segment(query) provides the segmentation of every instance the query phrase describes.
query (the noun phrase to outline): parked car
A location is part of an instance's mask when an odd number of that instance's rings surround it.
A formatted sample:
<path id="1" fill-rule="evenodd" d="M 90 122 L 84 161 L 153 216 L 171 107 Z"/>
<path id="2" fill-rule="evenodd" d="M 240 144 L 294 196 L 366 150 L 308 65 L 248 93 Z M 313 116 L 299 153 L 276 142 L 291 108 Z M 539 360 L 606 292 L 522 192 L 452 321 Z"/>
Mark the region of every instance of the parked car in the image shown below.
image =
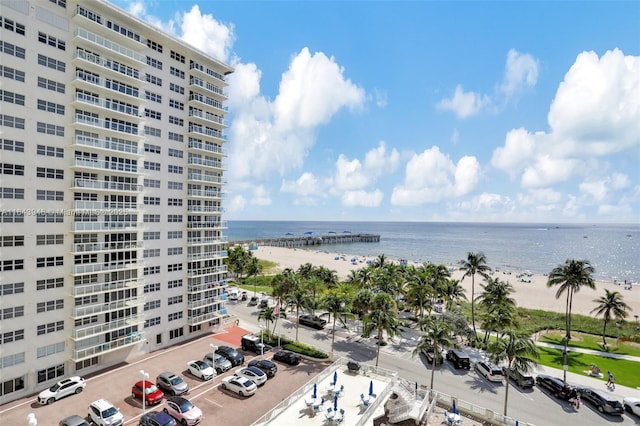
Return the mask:
<path id="1" fill-rule="evenodd" d="M 232 366 L 236 366 L 240 365 L 244 363 L 244 355 L 239 352 L 238 350 L 228 346 L 219 346 L 215 353 L 221 355 L 227 359 L 231 362 Z"/>
<path id="2" fill-rule="evenodd" d="M 253 381 L 258 386 L 262 386 L 267 380 L 267 375 L 263 371 L 256 367 L 246 367 L 235 371 L 233 375 L 246 378 Z"/>
<path id="3" fill-rule="evenodd" d="M 189 387 L 185 381 L 179 376 L 173 373 L 169 372 L 162 372 L 156 379 L 156 385 L 166 393 L 176 396 L 177 395 L 181 395 L 186 393 L 189 391 Z"/>
<path id="4" fill-rule="evenodd" d="M 179 396 L 175 396 L 167 399 L 163 411 L 168 414 L 183 425 L 190 426 L 198 424 L 202 419 L 202 411 L 187 399 Z"/>
<path id="5" fill-rule="evenodd" d="M 89 420 L 99 426 L 119 426 L 124 424 L 124 417 L 118 408 L 105 399 L 100 399 L 91 403 L 88 408 L 88 416 Z"/>
<path id="6" fill-rule="evenodd" d="M 318 329 L 322 329 L 326 326 L 327 322 L 326 320 L 314 315 L 306 314 L 302 314 L 304 315 L 300 315 L 298 320 L 299 324 L 308 326 L 314 328 Z"/>
<path id="7" fill-rule="evenodd" d="M 423 348 L 421 352 L 425 357 L 430 365 L 433 365 L 434 358 L 436 358 L 435 355 L 435 351 L 433 346 L 428 346 L 427 348 Z M 436 365 L 444 363 L 443 362 L 443 358 L 441 350 L 439 350 L 438 356 L 436 360 Z"/>
<path id="8" fill-rule="evenodd" d="M 601 413 L 616 415 L 622 415 L 624 411 L 623 404 L 616 398 L 608 392 L 602 390 L 584 386 L 575 388 L 580 395 L 582 400 L 590 403 Z"/>
<path id="9" fill-rule="evenodd" d="M 532 375 L 524 374 L 518 371 L 511 369 L 509 373 L 509 378 L 513 381 L 522 389 L 528 388 L 532 388 L 535 384 L 535 380 Z M 507 373 L 506 371 L 506 367 L 502 367 L 503 374 L 506 378 Z"/>
<path id="10" fill-rule="evenodd" d="M 250 306 L 254 306 L 258 305 L 259 299 L 257 296 L 252 296 L 249 301 L 248 305 Z"/>
<path id="11" fill-rule="evenodd" d="M 623 399 L 623 404 L 624 408 L 628 413 L 632 413 L 638 416 L 640 416 L 640 398 L 628 397 L 627 397 Z"/>
<path id="12" fill-rule="evenodd" d="M 285 363 L 291 365 L 297 365 L 300 363 L 301 357 L 300 355 L 289 351 L 279 351 L 274 354 L 273 359 L 277 361 Z"/>
<path id="13" fill-rule="evenodd" d="M 37 399 L 39 404 L 51 404 L 61 398 L 71 395 L 80 393 L 84 390 L 86 383 L 84 378 L 78 376 L 74 376 L 58 382 L 52 386 L 40 392 Z"/>
<path id="14" fill-rule="evenodd" d="M 146 380 L 144 381 L 139 381 L 133 385 L 132 390 L 132 398 L 142 400 L 144 394 L 145 404 L 148 405 L 155 405 L 160 403 L 164 397 L 164 393 L 152 382 Z"/>
<path id="15" fill-rule="evenodd" d="M 203 357 L 203 361 L 215 368 L 217 374 L 221 374 L 231 369 L 232 365 L 231 362 L 221 355 L 214 353 L 209 353 Z"/>
<path id="16" fill-rule="evenodd" d="M 244 377 L 236 376 L 230 376 L 223 379 L 221 383 L 222 388 L 231 392 L 236 393 L 241 396 L 250 396 L 256 393 L 257 387 L 256 383 L 249 379 Z"/>
<path id="17" fill-rule="evenodd" d="M 210 365 L 203 361 L 196 360 L 192 360 L 187 363 L 188 370 L 193 376 L 201 378 L 203 380 L 209 380 L 213 379 L 216 375 L 215 370 Z"/>
<path id="18" fill-rule="evenodd" d="M 258 368 L 264 372 L 267 376 L 268 379 L 274 377 L 277 372 L 277 365 L 270 360 L 260 359 L 252 359 L 248 364 L 249 367 L 254 367 Z"/>
<path id="19" fill-rule="evenodd" d="M 142 415 L 139 422 L 139 426 L 176 426 L 176 420 L 168 414 L 162 411 L 152 411 Z"/>
<path id="20" fill-rule="evenodd" d="M 497 382 L 502 382 L 504 378 L 503 373 L 501 368 L 487 361 L 481 360 L 475 363 L 475 368 L 478 373 L 486 378 L 490 381 Z"/>
<path id="21" fill-rule="evenodd" d="M 456 369 L 470 369 L 470 359 L 468 355 L 462 351 L 457 349 L 449 349 L 446 354 L 446 358 L 453 364 Z"/>
<path id="22" fill-rule="evenodd" d="M 73 415 L 65 418 L 59 422 L 59 426 L 90 426 L 86 419 L 78 415 Z"/>
<path id="23" fill-rule="evenodd" d="M 268 307 L 269 305 L 269 299 L 267 298 L 262 298 L 258 306 L 259 309 L 263 309 Z"/>
<path id="24" fill-rule="evenodd" d="M 261 338 L 252 334 L 248 334 L 241 337 L 241 346 L 243 351 L 251 351 L 259 355 L 263 354 L 266 352 L 271 350 L 273 348 L 269 345 L 265 344 L 261 341 Z"/>
<path id="25" fill-rule="evenodd" d="M 538 375 L 536 378 L 536 384 L 541 388 L 545 389 L 549 392 L 556 398 L 560 399 L 567 400 L 571 398 L 574 392 L 574 388 L 566 383 L 561 379 L 559 378 L 546 375 Z"/>

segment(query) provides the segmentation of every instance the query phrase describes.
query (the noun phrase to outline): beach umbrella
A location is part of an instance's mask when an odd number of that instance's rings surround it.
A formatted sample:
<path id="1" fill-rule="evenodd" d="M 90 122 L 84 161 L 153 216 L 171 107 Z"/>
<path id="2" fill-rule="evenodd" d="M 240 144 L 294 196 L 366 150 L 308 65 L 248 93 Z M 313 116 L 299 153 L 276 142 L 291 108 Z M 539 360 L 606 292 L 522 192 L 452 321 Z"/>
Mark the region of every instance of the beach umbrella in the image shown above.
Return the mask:
<path id="1" fill-rule="evenodd" d="M 337 382 L 338 375 L 337 370 L 334 373 L 333 379 L 333 383 L 336 384 Z"/>
<path id="2" fill-rule="evenodd" d="M 313 393 L 312 396 L 314 399 L 317 398 L 317 384 L 314 383 L 313 389 Z"/>
<path id="3" fill-rule="evenodd" d="M 373 389 L 373 382 L 371 379 L 369 387 L 369 396 L 372 396 L 374 394 Z"/>
<path id="4" fill-rule="evenodd" d="M 337 411 L 338 410 L 337 405 L 338 407 L 338 397 L 337 393 L 334 397 L 334 411 Z"/>
<path id="5" fill-rule="evenodd" d="M 458 414 L 457 411 L 455 399 L 454 399 L 452 403 L 452 413 L 454 414 Z"/>

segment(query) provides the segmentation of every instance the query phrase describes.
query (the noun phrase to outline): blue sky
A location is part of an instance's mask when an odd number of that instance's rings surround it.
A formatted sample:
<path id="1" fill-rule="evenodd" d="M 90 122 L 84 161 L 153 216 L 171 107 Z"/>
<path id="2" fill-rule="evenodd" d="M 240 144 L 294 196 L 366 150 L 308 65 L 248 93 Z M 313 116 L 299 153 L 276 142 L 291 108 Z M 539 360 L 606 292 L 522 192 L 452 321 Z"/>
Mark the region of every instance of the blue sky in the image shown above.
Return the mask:
<path id="1" fill-rule="evenodd" d="M 236 68 L 230 77 L 226 209 L 227 220 L 344 220 L 640 223 L 640 2 L 521 2 L 261 1 L 117 1 L 113 3 Z"/>

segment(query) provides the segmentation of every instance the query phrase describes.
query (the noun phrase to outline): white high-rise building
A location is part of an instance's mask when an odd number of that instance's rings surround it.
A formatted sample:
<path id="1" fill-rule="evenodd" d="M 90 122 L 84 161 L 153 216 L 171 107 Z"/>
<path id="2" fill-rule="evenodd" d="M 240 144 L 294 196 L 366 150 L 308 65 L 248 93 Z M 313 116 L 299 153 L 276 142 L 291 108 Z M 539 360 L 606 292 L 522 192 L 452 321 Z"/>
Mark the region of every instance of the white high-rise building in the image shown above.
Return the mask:
<path id="1" fill-rule="evenodd" d="M 226 224 L 222 220 L 223 159 L 225 155 L 226 76 L 233 68 L 103 1 L 28 0 L 2 0 L 0 4 L 0 151 L 1 174 L 0 369 L 0 404 L 36 392 L 65 376 L 82 375 L 203 334 L 218 326 L 225 317 L 224 296 L 226 272 L 223 262 Z"/>

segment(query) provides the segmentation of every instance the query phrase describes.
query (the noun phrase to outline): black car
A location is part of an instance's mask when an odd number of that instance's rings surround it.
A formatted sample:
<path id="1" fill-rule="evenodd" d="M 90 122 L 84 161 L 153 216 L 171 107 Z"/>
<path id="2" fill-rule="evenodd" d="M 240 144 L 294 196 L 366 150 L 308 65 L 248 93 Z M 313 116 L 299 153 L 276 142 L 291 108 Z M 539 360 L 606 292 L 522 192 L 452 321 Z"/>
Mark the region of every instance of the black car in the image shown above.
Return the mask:
<path id="1" fill-rule="evenodd" d="M 453 363 L 454 367 L 457 369 L 465 368 L 463 369 L 470 369 L 471 364 L 469 356 L 465 352 L 455 349 L 449 349 L 446 354 L 446 359 Z"/>
<path id="2" fill-rule="evenodd" d="M 524 374 L 515 370 L 511 369 L 509 373 L 509 378 L 518 385 L 521 389 L 529 388 L 533 388 L 535 381 L 534 377 L 532 375 Z M 507 375 L 506 367 L 502 367 L 504 377 Z"/>
<path id="3" fill-rule="evenodd" d="M 549 392 L 556 398 L 566 400 L 570 399 L 574 395 L 575 391 L 573 387 L 565 383 L 562 379 L 546 375 L 538 375 L 536 378 L 536 382 L 539 387 L 545 389 Z"/>
<path id="4" fill-rule="evenodd" d="M 219 346 L 215 353 L 221 355 L 230 361 L 234 367 L 235 366 L 242 365 L 244 362 L 244 355 L 237 350 L 231 347 L 227 346 Z"/>
<path id="5" fill-rule="evenodd" d="M 297 365 L 300 363 L 301 357 L 300 355 L 292 352 L 286 351 L 279 351 L 274 354 L 273 359 L 290 365 Z"/>
<path id="6" fill-rule="evenodd" d="M 256 367 L 262 371 L 266 374 L 268 378 L 274 377 L 277 371 L 277 365 L 271 361 L 262 359 L 261 360 L 253 359 L 248 364 L 249 367 Z"/>
<path id="7" fill-rule="evenodd" d="M 177 424 L 175 420 L 168 414 L 162 411 L 157 412 L 152 411 L 142 415 L 139 422 L 139 426 L 176 426 Z"/>
<path id="8" fill-rule="evenodd" d="M 327 321 L 317 316 L 308 314 L 304 314 L 299 316 L 299 324 L 305 325 L 314 328 L 318 329 L 322 329 L 327 325 Z"/>
<path id="9" fill-rule="evenodd" d="M 73 415 L 68 417 L 67 417 L 59 422 L 59 426 L 89 426 L 89 424 L 86 420 L 86 419 L 78 415 Z"/>
<path id="10" fill-rule="evenodd" d="M 621 402 L 609 393 L 603 390 L 600 390 L 589 387 L 578 387 L 577 390 L 580 395 L 582 400 L 590 403 L 601 413 L 616 415 L 622 415 L 624 410 Z"/>
<path id="11" fill-rule="evenodd" d="M 434 347 L 430 345 L 426 348 L 423 348 L 421 352 L 425 356 L 427 360 L 430 365 L 433 365 L 434 359 L 435 357 L 436 359 L 436 365 L 441 364 L 443 363 L 443 359 L 442 352 L 439 348 L 437 359 L 435 356 L 435 352 Z"/>

